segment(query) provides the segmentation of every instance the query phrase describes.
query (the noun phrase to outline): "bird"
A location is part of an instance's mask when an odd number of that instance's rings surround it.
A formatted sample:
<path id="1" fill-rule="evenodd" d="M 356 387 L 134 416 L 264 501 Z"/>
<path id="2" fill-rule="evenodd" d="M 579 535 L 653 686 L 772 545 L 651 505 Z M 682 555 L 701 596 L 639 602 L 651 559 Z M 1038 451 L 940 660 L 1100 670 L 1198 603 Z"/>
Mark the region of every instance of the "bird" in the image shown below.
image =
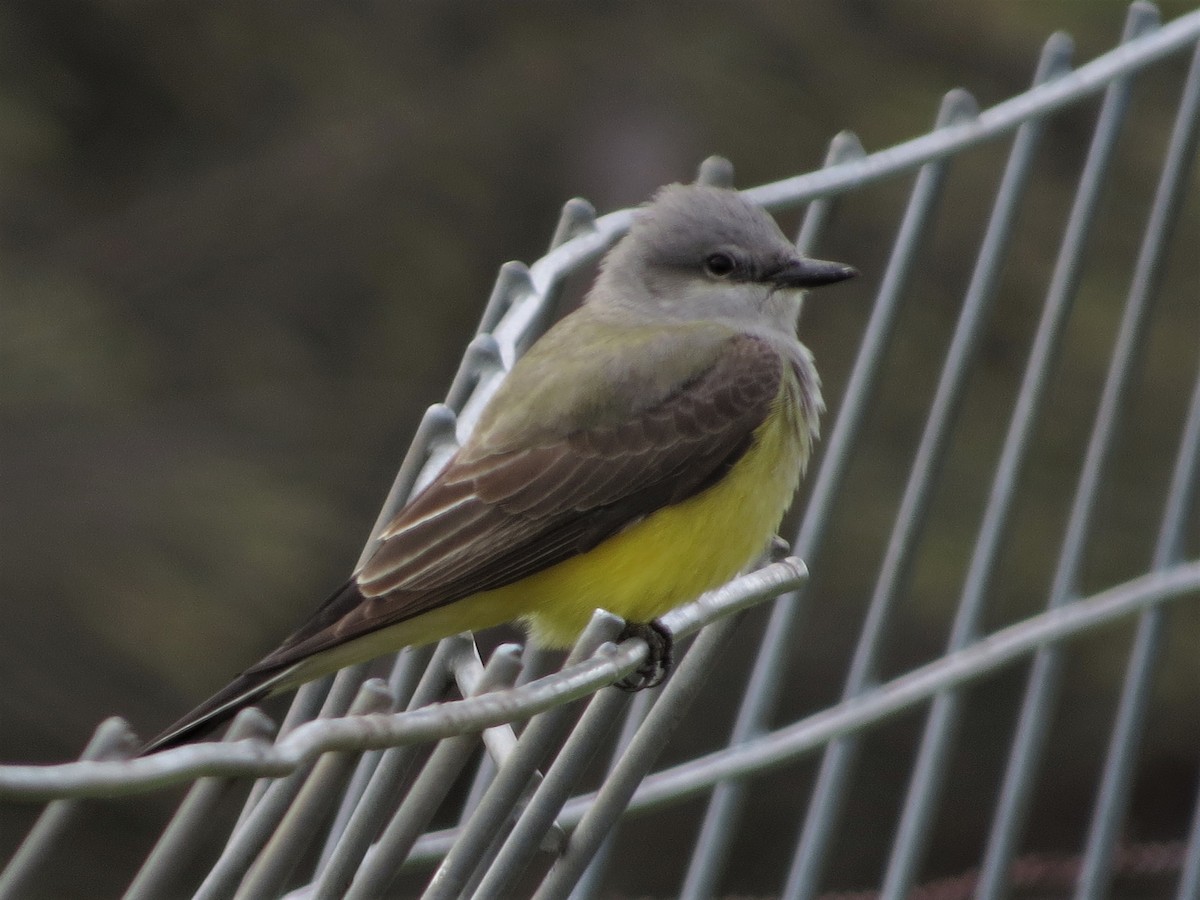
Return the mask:
<path id="1" fill-rule="evenodd" d="M 657 617 L 730 579 L 758 557 L 775 533 L 806 467 L 824 408 L 814 358 L 796 335 L 804 291 L 857 275 L 854 267 L 801 256 L 768 213 L 731 188 L 672 183 L 635 211 L 629 230 L 604 257 L 583 303 L 545 332 L 513 365 L 470 434 L 441 470 L 383 529 L 367 562 L 274 650 L 142 748 L 142 755 L 200 739 L 245 707 L 351 664 L 458 633 L 518 621 L 526 625 L 534 642 L 548 648 L 570 646 L 598 607 L 617 614 L 648 639 L 661 675 L 669 665 L 670 638 Z"/>

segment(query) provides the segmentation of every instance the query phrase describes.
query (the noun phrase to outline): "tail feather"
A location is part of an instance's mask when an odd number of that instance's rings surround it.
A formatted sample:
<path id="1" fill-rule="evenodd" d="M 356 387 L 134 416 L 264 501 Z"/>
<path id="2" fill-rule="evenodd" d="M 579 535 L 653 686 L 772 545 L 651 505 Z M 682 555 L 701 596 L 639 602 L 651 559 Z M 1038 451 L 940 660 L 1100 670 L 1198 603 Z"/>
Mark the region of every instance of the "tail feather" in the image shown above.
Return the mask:
<path id="1" fill-rule="evenodd" d="M 264 672 L 242 673 L 223 689 L 176 722 L 141 748 L 138 755 L 142 756 L 181 745 L 203 737 L 234 717 L 240 710 L 256 703 L 269 696 L 281 687 L 300 664 L 294 664 L 281 669 Z"/>

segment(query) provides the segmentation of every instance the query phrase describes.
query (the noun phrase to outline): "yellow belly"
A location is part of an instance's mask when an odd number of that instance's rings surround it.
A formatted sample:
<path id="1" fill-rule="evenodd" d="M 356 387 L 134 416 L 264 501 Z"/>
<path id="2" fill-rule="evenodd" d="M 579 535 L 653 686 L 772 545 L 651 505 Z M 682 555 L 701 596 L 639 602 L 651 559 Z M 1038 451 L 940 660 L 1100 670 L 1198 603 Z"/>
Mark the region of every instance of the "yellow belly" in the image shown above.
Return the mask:
<path id="1" fill-rule="evenodd" d="M 546 646 L 569 646 L 598 607 L 634 622 L 646 622 L 730 579 L 760 554 L 778 526 L 796 488 L 807 455 L 786 413 L 774 416 L 756 432 L 756 442 L 719 483 L 685 501 L 660 510 L 585 553 L 512 586 L 537 600 L 527 615 L 535 640 Z"/>
<path id="2" fill-rule="evenodd" d="M 520 619 L 529 623 L 535 642 L 547 647 L 570 646 L 598 607 L 634 622 L 646 622 L 728 580 L 756 558 L 774 533 L 792 497 L 809 455 L 810 436 L 790 395 L 796 385 L 787 384 L 772 416 L 756 431 L 754 444 L 718 483 L 691 498 L 655 512 L 586 552 L 500 589 L 483 592 L 364 637 L 304 662 L 291 684 L 407 646 L 428 643 L 462 631 L 477 630 Z"/>

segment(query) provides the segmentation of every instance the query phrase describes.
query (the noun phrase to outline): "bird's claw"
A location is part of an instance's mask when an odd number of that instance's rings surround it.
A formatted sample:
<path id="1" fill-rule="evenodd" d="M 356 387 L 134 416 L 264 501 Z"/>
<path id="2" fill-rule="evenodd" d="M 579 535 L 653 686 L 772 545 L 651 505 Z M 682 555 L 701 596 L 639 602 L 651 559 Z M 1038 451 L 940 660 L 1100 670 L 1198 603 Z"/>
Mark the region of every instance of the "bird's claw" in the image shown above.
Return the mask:
<path id="1" fill-rule="evenodd" d="M 647 644 L 648 652 L 647 657 L 641 665 L 627 676 L 613 685 L 630 693 L 658 686 L 667 678 L 673 666 L 673 651 L 674 639 L 669 629 L 657 618 L 647 623 L 628 623 L 619 636 L 618 643 L 630 638 L 640 638 Z"/>

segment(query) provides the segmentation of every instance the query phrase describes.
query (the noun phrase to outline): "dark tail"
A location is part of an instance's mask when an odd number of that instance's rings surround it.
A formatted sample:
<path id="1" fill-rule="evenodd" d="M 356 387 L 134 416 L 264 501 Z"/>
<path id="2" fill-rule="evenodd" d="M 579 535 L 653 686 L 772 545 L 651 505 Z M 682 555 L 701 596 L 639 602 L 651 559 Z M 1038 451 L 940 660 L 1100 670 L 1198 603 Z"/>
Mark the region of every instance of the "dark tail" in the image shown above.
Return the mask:
<path id="1" fill-rule="evenodd" d="M 226 687 L 141 748 L 139 756 L 167 749 L 201 738 L 232 718 L 241 710 L 290 685 L 288 681 L 305 659 L 346 639 L 323 636 L 363 600 L 355 579 L 351 578 L 323 603 L 313 617 L 273 652 L 238 676 Z"/>
<path id="2" fill-rule="evenodd" d="M 256 703 L 270 695 L 297 667 L 293 665 L 271 671 L 246 673 L 238 676 L 229 685 L 186 715 L 141 748 L 138 755 L 142 756 L 181 745 L 205 736 L 232 718 L 242 709 Z"/>

